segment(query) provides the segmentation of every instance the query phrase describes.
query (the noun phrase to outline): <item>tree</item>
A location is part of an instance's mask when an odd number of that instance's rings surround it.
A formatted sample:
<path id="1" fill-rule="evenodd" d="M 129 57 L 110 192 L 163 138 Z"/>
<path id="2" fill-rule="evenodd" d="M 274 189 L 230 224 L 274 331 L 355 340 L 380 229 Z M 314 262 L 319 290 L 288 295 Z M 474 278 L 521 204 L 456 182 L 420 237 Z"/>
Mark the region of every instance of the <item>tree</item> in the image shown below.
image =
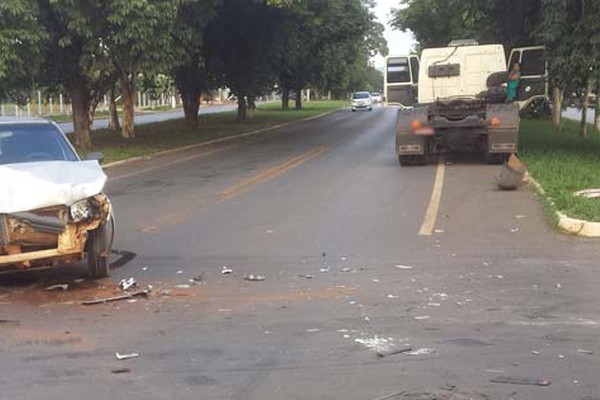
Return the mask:
<path id="1" fill-rule="evenodd" d="M 5 0 L 0 2 L 0 99 L 10 99 L 20 104 L 26 103 L 32 90 L 32 84 L 38 80 L 43 51 L 48 37 L 48 33 L 45 26 L 40 26 L 38 21 L 39 11 L 37 3 L 33 0 Z"/>
<path id="2" fill-rule="evenodd" d="M 216 84 L 216 79 L 206 66 L 206 59 L 204 37 L 208 24 L 216 15 L 216 0 L 189 0 L 181 3 L 177 11 L 177 15 L 172 34 L 177 53 L 177 59 L 181 61 L 172 68 L 171 72 L 182 99 L 185 118 L 192 126 L 198 126 L 198 112 L 201 93 L 212 89 Z"/>
<path id="3" fill-rule="evenodd" d="M 127 138 L 135 137 L 134 126 L 135 80 L 140 72 L 153 73 L 166 72 L 175 61 L 171 30 L 176 17 L 177 9 L 177 3 L 170 0 L 109 0 L 106 9 L 107 13 L 105 17 L 108 24 L 108 32 L 104 39 L 104 43 L 110 54 L 110 59 L 117 73 L 121 88 L 123 112 L 122 137 Z"/>
<path id="4" fill-rule="evenodd" d="M 278 16 L 278 9 L 258 0 L 224 0 L 218 10 L 218 17 L 212 20 L 206 31 L 206 49 L 208 70 L 215 74 L 220 83 L 225 84 L 237 98 L 238 108 L 237 116 L 240 121 L 246 118 L 249 106 L 251 108 L 255 98 L 271 87 L 274 81 L 272 65 L 272 41 L 274 34 L 275 21 Z"/>

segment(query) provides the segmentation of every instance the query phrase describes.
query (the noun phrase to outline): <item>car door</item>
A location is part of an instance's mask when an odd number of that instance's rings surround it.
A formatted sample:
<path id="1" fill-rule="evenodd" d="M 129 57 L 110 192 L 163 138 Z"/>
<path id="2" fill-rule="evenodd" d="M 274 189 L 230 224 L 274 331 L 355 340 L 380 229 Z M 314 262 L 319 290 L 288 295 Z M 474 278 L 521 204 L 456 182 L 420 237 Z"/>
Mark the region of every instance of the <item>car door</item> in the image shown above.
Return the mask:
<path id="1" fill-rule="evenodd" d="M 548 98 L 547 67 L 545 55 L 546 51 L 544 46 L 531 46 L 529 47 L 515 48 L 512 50 L 509 58 L 508 68 L 509 72 L 516 61 L 521 65 L 521 76 L 517 92 L 517 101 L 520 103 L 528 103 L 537 98 Z"/>

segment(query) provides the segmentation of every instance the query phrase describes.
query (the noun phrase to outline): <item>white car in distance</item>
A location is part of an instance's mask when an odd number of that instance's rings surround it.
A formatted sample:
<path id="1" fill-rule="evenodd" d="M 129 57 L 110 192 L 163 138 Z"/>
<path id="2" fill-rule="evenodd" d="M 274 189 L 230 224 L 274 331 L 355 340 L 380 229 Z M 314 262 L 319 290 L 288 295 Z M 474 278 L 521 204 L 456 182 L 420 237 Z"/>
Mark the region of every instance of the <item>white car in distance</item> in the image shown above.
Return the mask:
<path id="1" fill-rule="evenodd" d="M 365 110 L 372 111 L 372 105 L 373 101 L 370 92 L 366 91 L 359 91 L 352 94 L 352 103 L 351 107 L 352 113 L 360 109 Z"/>

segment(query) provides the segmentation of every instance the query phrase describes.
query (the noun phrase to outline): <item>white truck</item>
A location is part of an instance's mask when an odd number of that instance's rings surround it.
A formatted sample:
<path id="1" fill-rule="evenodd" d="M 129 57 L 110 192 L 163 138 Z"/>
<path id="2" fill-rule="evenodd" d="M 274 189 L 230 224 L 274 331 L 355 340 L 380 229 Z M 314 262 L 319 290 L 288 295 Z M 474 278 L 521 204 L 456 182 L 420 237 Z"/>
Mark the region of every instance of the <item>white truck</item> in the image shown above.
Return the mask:
<path id="1" fill-rule="evenodd" d="M 430 155 L 446 151 L 460 152 L 467 151 L 484 153 L 488 163 L 501 163 L 512 153 L 516 152 L 518 144 L 519 111 L 538 99 L 545 99 L 547 95 L 546 65 L 542 46 L 513 49 L 507 64 L 503 46 L 498 44 L 480 45 L 473 41 L 457 41 L 444 48 L 432 48 L 423 50 L 420 60 L 415 56 L 405 56 L 404 68 L 399 63 L 404 57 L 392 56 L 387 58 L 386 73 L 386 100 L 388 105 L 399 104 L 396 127 L 396 151 L 401 165 L 426 164 Z M 506 103 L 507 68 L 516 62 L 520 62 L 522 73 L 515 102 Z M 397 82 L 399 68 L 403 70 L 402 83 Z"/>

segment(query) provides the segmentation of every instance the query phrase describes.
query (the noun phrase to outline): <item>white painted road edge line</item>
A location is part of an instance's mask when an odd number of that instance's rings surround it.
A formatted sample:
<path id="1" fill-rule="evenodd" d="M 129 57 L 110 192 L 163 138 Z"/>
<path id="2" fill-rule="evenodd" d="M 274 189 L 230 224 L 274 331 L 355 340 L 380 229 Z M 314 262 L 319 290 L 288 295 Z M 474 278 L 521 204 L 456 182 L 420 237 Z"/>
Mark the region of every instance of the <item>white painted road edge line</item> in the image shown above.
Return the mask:
<path id="1" fill-rule="evenodd" d="M 434 231 L 441 199 L 442 192 L 445 173 L 445 165 L 443 161 L 438 162 L 432 195 L 425 215 L 423 223 L 419 232 L 419 236 L 431 236 Z"/>
<path id="2" fill-rule="evenodd" d="M 142 160 L 147 160 L 155 157 L 203 147 L 246 137 L 281 128 L 298 123 L 309 121 L 329 115 L 340 110 L 336 109 L 320 114 L 295 121 L 288 122 L 240 134 L 193 144 L 181 147 L 174 148 L 161 151 L 142 156 L 134 157 L 102 165 L 102 169 L 106 169 Z"/>

